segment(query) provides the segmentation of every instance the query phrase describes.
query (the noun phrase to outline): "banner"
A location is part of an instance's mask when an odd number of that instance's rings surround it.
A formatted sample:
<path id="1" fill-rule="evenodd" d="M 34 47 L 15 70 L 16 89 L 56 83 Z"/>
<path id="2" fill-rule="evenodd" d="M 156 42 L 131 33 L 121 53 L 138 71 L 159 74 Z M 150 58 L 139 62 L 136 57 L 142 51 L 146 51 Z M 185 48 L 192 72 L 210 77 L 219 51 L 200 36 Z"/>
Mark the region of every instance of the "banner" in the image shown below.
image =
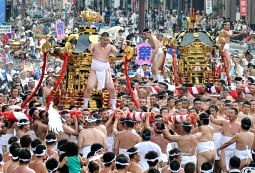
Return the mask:
<path id="1" fill-rule="evenodd" d="M 247 16 L 248 14 L 247 0 L 240 0 L 240 16 Z"/>
<path id="2" fill-rule="evenodd" d="M 138 44 L 137 47 L 137 63 L 138 65 L 142 65 L 144 62 L 148 63 L 149 66 L 151 64 L 150 59 L 152 53 L 152 49 L 150 44 L 146 43 L 141 43 L 143 44 Z"/>
<path id="3" fill-rule="evenodd" d="M 1 25 L 0 28 L 0 34 L 7 33 L 11 33 L 12 32 L 11 27 L 11 25 Z"/>
<path id="4" fill-rule="evenodd" d="M 212 12 L 212 0 L 206 0 L 206 14 L 211 14 Z"/>
<path id="5" fill-rule="evenodd" d="M 63 21 L 59 20 L 57 21 L 56 22 L 56 31 L 57 39 L 60 40 L 64 39 L 65 33 L 65 29 L 64 31 L 65 27 L 64 29 L 65 26 Z"/>
<path id="6" fill-rule="evenodd" d="M 0 0 L 0 8 L 1 6 L 0 11 L 0 23 L 2 23 L 6 22 L 6 7 L 5 9 L 6 5 L 6 1 L 4 0 Z"/>

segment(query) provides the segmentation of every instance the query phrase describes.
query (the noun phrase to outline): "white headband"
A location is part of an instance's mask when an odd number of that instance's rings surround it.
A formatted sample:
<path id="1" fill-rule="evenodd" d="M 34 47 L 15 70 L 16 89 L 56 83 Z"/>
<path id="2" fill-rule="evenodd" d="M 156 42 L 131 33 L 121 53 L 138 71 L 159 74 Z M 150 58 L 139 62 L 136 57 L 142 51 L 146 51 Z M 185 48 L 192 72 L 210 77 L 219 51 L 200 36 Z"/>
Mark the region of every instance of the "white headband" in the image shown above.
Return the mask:
<path id="1" fill-rule="evenodd" d="M 88 116 L 85 120 L 89 123 L 92 123 L 97 121 L 97 119 L 89 119 Z"/>
<path id="2" fill-rule="evenodd" d="M 48 168 L 49 173 L 54 173 L 52 172 L 57 171 L 58 167 L 54 168 L 53 170 L 49 170 Z"/>
<path id="3" fill-rule="evenodd" d="M 95 154 L 103 150 L 104 148 L 103 147 L 101 148 L 96 151 L 95 150 Z"/>
<path id="4" fill-rule="evenodd" d="M 25 159 L 19 158 L 20 161 L 24 161 L 25 162 L 30 161 L 30 159 Z"/>
<path id="5" fill-rule="evenodd" d="M 139 152 L 139 150 L 135 150 L 137 151 L 129 152 L 125 152 L 129 155 L 131 155 Z"/>
<path id="6" fill-rule="evenodd" d="M 115 161 L 116 157 L 116 155 L 111 161 L 107 162 L 101 162 L 105 165 L 106 164 L 113 163 L 111 162 Z"/>
<path id="7" fill-rule="evenodd" d="M 170 170 L 172 172 L 176 173 L 180 171 L 181 170 L 181 166 L 178 170 L 172 170 L 169 165 L 168 170 Z"/>
<path id="8" fill-rule="evenodd" d="M 115 160 L 115 164 L 121 165 L 124 166 L 128 166 L 130 164 L 128 163 L 123 163 L 116 161 Z"/>
<path id="9" fill-rule="evenodd" d="M 15 160 L 19 159 L 19 157 L 18 156 L 14 157 L 15 156 L 11 155 L 12 159 Z"/>
<path id="10" fill-rule="evenodd" d="M 186 124 L 182 123 L 182 126 L 188 127 L 192 127 L 192 125 L 190 124 Z"/>
<path id="11" fill-rule="evenodd" d="M 102 118 L 97 118 L 92 115 L 92 117 L 96 119 L 97 120 L 102 120 Z"/>
<path id="12" fill-rule="evenodd" d="M 20 128 L 20 126 L 30 124 L 30 122 L 29 121 L 20 123 L 18 122 L 17 124 Z"/>
<path id="13" fill-rule="evenodd" d="M 146 159 L 147 161 L 154 162 L 157 160 L 159 160 L 159 158 L 157 157 L 153 159 Z"/>
<path id="14" fill-rule="evenodd" d="M 136 122 L 132 119 L 130 119 L 126 120 L 125 118 L 124 122 Z"/>
<path id="15" fill-rule="evenodd" d="M 62 151 L 58 150 L 59 154 L 59 155 L 64 154 L 65 154 L 65 151 Z"/>
<path id="16" fill-rule="evenodd" d="M 43 151 L 41 154 L 34 154 L 37 156 L 44 156 L 46 153 L 46 149 L 44 150 Z"/>
<path id="17" fill-rule="evenodd" d="M 51 143 L 52 142 L 56 142 L 58 140 L 56 139 L 46 139 L 46 142 Z"/>
<path id="18" fill-rule="evenodd" d="M 212 173 L 213 172 L 213 168 L 209 170 L 202 170 L 200 167 L 200 171 L 203 173 Z"/>
<path id="19" fill-rule="evenodd" d="M 180 155 L 182 153 L 172 153 L 174 154 L 169 154 L 170 157 L 171 155 L 171 157 Z"/>

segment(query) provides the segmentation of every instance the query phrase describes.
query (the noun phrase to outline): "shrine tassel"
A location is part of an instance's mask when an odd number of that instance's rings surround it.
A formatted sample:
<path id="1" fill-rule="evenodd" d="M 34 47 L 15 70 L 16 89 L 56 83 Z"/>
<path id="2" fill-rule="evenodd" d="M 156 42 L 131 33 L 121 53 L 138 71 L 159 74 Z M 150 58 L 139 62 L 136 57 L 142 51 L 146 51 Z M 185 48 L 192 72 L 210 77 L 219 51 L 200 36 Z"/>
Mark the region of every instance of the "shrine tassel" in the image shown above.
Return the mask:
<path id="1" fill-rule="evenodd" d="M 41 86 L 41 84 L 42 84 L 45 73 L 45 71 L 47 60 L 47 53 L 49 52 L 44 52 L 43 60 L 42 73 L 38 83 L 35 89 L 29 97 L 21 104 L 21 108 L 24 108 L 29 101 L 30 103 L 30 101 L 34 96 L 37 92 Z"/>
<path id="2" fill-rule="evenodd" d="M 131 88 L 130 79 L 128 75 L 128 63 L 129 61 L 127 57 L 125 57 L 124 66 L 124 70 L 126 77 L 126 81 L 128 88 L 129 94 L 130 94 L 132 99 L 135 104 L 136 108 L 140 108 L 140 106 L 138 102 L 135 97 L 134 92 L 133 94 L 133 89 Z"/>
<path id="3" fill-rule="evenodd" d="M 66 70 L 68 62 L 68 53 L 64 53 L 60 56 L 62 56 L 64 61 L 62 67 L 62 69 L 58 78 L 57 79 L 56 83 L 55 81 L 54 87 L 51 92 L 49 96 L 47 101 L 47 105 L 46 110 L 48 110 L 52 100 L 53 96 L 53 94 L 54 94 L 56 90 L 59 86 L 61 82 L 63 77 L 64 77 Z"/>

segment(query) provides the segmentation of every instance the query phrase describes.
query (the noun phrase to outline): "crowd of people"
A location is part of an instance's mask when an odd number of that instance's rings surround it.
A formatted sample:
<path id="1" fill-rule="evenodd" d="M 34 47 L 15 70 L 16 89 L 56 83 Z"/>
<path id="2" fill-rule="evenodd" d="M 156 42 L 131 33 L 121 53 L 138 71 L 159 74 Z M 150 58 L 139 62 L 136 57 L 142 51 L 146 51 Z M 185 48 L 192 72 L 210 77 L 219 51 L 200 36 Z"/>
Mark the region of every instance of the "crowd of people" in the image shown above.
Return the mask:
<path id="1" fill-rule="evenodd" d="M 227 53 L 228 68 L 220 72 L 221 76 L 218 83 L 213 86 L 206 84 L 200 85 L 200 92 L 195 95 L 187 87 L 175 88 L 174 80 L 171 54 L 163 52 L 163 32 L 168 31 L 170 40 L 178 31 L 186 29 L 186 14 L 181 11 L 177 14 L 174 10 L 165 12 L 149 9 L 146 13 L 146 27 L 141 35 L 136 31 L 138 19 L 137 14 L 130 11 L 126 13 L 120 9 L 116 9 L 116 13 L 112 13 L 109 20 L 109 25 L 113 27 L 118 25 L 124 29 L 119 30 L 114 42 L 110 44 L 109 33 L 103 31 L 98 43 L 92 43 L 88 50 L 93 56 L 89 80 L 84 96 L 84 106 L 80 108 L 74 105 L 70 109 L 59 112 L 61 118 L 63 131 L 54 134 L 49 128 L 49 115 L 45 108 L 47 97 L 54 85 L 54 78 L 61 72 L 62 61 L 54 57 L 48 57 L 46 75 L 40 90 L 26 106 L 27 118 L 15 122 L 7 116 L 0 117 L 1 142 L 0 169 L 5 173 L 45 172 L 75 173 L 82 172 L 97 173 L 120 172 L 155 173 L 160 172 L 187 173 L 238 172 L 242 169 L 255 169 L 254 160 L 255 88 L 255 66 L 251 49 L 246 49 L 242 52 L 234 51 L 229 53 L 229 46 L 223 47 Z M 68 27 L 67 33 L 73 31 L 72 15 L 64 10 L 51 12 L 30 7 L 24 19 L 17 13 L 9 20 L 15 24 L 12 33 L 3 35 L 0 64 L 0 101 L 2 115 L 11 112 L 23 111 L 17 109 L 33 92 L 41 76 L 42 56 L 40 40 L 35 39 L 35 34 L 44 32 L 49 33 L 44 24 L 40 23 L 38 16 L 50 16 L 62 19 Z M 124 73 L 123 62 L 119 61 L 109 64 L 108 59 L 111 52 L 121 55 L 128 40 L 136 45 L 146 42 L 152 46 L 151 65 L 145 62 L 139 67 L 135 59 L 129 62 L 128 66 L 135 97 L 138 103 L 138 108 L 127 89 L 126 79 L 122 78 Z M 232 24 L 221 18 L 213 19 L 198 11 L 197 14 L 204 16 L 201 21 L 200 28 L 225 38 L 227 46 L 231 38 L 247 34 L 245 23 Z M 111 108 L 107 109 L 89 110 L 89 104 L 90 94 L 97 82 L 99 89 L 107 88 L 110 93 Z M 122 97 L 122 106 L 116 110 L 116 101 L 118 95 Z M 231 75 L 231 87 L 227 82 L 226 73 Z M 12 46 L 13 40 L 23 43 L 17 47 Z M 235 35 L 230 31 L 231 27 L 239 33 Z M 117 78 L 117 86 L 112 82 L 112 78 Z M 79 112 L 77 116 L 71 115 L 74 110 Z M 54 21 L 48 26 L 55 29 Z M 129 31 L 125 36 L 125 29 Z M 251 29 L 248 34 L 253 35 Z M 164 68 L 160 68 L 163 62 Z"/>

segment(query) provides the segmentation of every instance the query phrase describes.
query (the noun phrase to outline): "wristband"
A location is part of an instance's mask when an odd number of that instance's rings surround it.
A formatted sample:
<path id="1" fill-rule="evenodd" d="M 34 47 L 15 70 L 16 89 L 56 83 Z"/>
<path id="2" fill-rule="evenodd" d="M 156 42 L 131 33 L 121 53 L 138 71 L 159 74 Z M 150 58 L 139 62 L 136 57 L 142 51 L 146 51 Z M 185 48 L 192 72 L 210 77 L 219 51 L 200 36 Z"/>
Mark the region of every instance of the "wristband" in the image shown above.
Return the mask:
<path id="1" fill-rule="evenodd" d="M 175 131 L 171 129 L 169 131 L 171 135 L 174 135 L 175 133 Z"/>
<path id="2" fill-rule="evenodd" d="M 201 122 L 199 120 L 197 121 L 198 127 L 201 126 Z"/>
<path id="3" fill-rule="evenodd" d="M 125 50 L 121 49 L 120 48 L 119 53 L 123 53 L 124 51 Z"/>
<path id="4" fill-rule="evenodd" d="M 165 126 L 163 122 L 161 125 L 161 128 L 162 130 L 165 129 Z"/>

